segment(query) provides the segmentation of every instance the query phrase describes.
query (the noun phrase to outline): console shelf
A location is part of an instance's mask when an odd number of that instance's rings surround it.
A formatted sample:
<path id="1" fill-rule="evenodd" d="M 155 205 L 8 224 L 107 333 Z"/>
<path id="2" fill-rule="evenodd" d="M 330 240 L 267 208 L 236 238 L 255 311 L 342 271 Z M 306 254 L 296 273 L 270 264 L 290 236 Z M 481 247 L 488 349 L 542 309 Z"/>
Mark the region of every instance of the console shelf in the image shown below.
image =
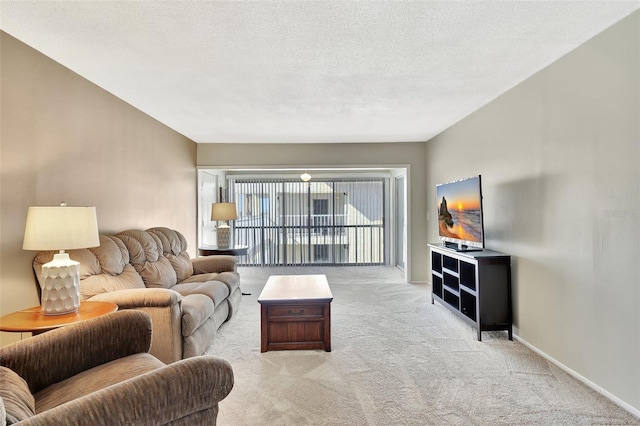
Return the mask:
<path id="1" fill-rule="evenodd" d="M 489 250 L 485 250 L 466 252 L 459 252 L 445 247 L 440 244 L 429 244 L 431 257 L 432 297 L 433 304 L 436 300 L 476 328 L 479 342 L 481 339 L 481 332 L 491 330 L 507 330 L 509 340 L 512 340 L 511 262 L 509 255 Z"/>

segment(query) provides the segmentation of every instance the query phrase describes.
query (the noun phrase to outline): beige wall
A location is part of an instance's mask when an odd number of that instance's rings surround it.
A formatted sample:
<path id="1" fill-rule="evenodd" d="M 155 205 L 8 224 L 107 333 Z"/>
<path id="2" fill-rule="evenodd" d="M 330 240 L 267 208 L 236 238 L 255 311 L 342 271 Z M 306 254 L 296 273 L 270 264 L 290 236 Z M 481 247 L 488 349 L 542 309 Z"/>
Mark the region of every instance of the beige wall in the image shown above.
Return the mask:
<path id="1" fill-rule="evenodd" d="M 427 264 L 426 213 L 425 160 L 425 143 L 371 143 L 367 144 L 198 144 L 198 166 L 205 167 L 249 168 L 254 167 L 269 167 L 273 168 L 284 167 L 360 167 L 377 166 L 389 168 L 408 167 L 407 187 L 408 217 L 407 227 L 408 231 L 407 243 L 409 254 L 407 269 L 408 280 L 414 282 L 427 281 L 428 277 Z"/>
<path id="2" fill-rule="evenodd" d="M 0 41 L 1 53 L 0 227 L 0 315 L 38 304 L 31 263 L 34 253 L 21 250 L 27 207 L 33 205 L 55 205 L 64 200 L 70 205 L 96 205 L 100 232 L 108 233 L 134 228 L 142 229 L 154 226 L 167 226 L 180 230 L 195 246 L 196 224 L 196 144 L 13 38 L 2 32 Z M 21 336 L 13 334 L 0 333 L 0 345 Z"/>
<path id="3" fill-rule="evenodd" d="M 483 182 L 487 247 L 513 255 L 513 271 L 516 333 L 524 340 L 626 403 L 640 410 L 640 69 L 640 13 L 636 13 L 593 39 L 427 143 L 428 186 L 474 174 L 482 174 Z M 436 219 L 433 213 L 427 226 L 431 240 L 437 237 Z M 433 190 L 428 198 L 429 211 L 435 212 L 436 201 Z"/>

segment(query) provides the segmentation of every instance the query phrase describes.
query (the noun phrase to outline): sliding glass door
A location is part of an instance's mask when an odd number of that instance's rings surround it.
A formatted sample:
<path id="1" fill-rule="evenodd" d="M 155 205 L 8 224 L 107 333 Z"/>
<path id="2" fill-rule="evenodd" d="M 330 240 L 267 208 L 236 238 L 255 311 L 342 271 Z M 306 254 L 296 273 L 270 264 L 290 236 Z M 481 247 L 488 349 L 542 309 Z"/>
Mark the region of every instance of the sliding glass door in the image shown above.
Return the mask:
<path id="1" fill-rule="evenodd" d="M 268 266 L 325 264 L 330 265 L 372 265 L 385 264 L 385 190 L 386 186 L 384 178 L 340 179 L 305 182 L 297 180 L 229 179 L 230 195 L 237 205 L 239 218 L 234 222 L 234 240 L 236 244 L 249 246 L 249 254 L 239 258 L 239 264 Z"/>

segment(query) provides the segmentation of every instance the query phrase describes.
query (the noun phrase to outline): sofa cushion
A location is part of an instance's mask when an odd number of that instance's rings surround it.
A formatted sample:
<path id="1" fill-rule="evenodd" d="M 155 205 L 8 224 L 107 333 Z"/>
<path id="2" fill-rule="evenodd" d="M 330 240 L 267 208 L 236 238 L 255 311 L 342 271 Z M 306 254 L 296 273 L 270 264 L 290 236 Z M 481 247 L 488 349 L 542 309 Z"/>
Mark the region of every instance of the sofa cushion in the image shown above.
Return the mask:
<path id="1" fill-rule="evenodd" d="M 163 249 L 161 241 L 156 235 L 140 230 L 127 230 L 116 235 L 124 244 L 129 252 L 130 262 L 142 278 L 146 287 L 155 288 L 170 288 L 177 283 L 177 276 L 175 271 L 168 259 L 163 254 Z"/>
<path id="2" fill-rule="evenodd" d="M 7 424 L 5 407 L 4 404 L 2 397 L 0 397 L 0 424 L 1 426 L 5 426 Z"/>
<path id="3" fill-rule="evenodd" d="M 100 266 L 100 271 L 95 273 L 105 273 L 111 275 L 118 275 L 122 273 L 124 269 L 129 263 L 129 253 L 125 246 L 121 240 L 112 236 L 100 235 L 100 246 L 88 249 L 95 257 Z"/>
<path id="4" fill-rule="evenodd" d="M 221 272 L 216 276 L 215 280 L 220 281 L 224 283 L 229 287 L 230 293 L 232 293 L 240 287 L 240 274 L 236 272 L 232 272 Z"/>
<path id="5" fill-rule="evenodd" d="M 129 254 L 122 241 L 114 237 L 100 235 L 100 246 L 90 249 L 72 250 L 68 252 L 71 259 L 80 262 L 80 287 L 81 299 L 85 300 L 95 295 L 111 291 L 139 288 L 145 288 L 142 278 L 129 263 Z M 33 262 L 34 270 L 39 281 L 41 276 L 42 265 L 52 260 L 56 251 L 45 251 L 37 254 Z"/>
<path id="6" fill-rule="evenodd" d="M 171 289 L 185 296 L 195 294 L 207 295 L 213 302 L 216 307 L 225 300 L 229 296 L 230 292 L 227 285 L 219 281 L 208 281 L 206 282 L 196 282 L 192 283 L 190 282 L 177 284 Z"/>
<path id="7" fill-rule="evenodd" d="M 3 383 L 0 387 L 0 397 L 2 400 L 6 417 L 6 424 L 11 425 L 20 421 L 27 419 L 35 414 L 35 402 L 27 384 L 19 375 L 12 370 L 8 368 L 0 366 L 0 383 Z"/>
<path id="8" fill-rule="evenodd" d="M 35 394 L 36 413 L 39 413 L 109 386 L 165 366 L 161 361 L 148 353 L 139 353 L 117 359 L 82 372 L 74 376 L 45 388 Z"/>
<path id="9" fill-rule="evenodd" d="M 212 316 L 214 311 L 214 301 L 206 295 L 202 294 L 191 294 L 186 296 L 182 300 L 182 336 L 189 336 Z"/>
<path id="10" fill-rule="evenodd" d="M 99 294 L 122 290 L 145 289 L 144 281 L 131 265 L 126 265 L 122 273 L 118 275 L 100 274 L 88 276 L 80 281 L 80 292 L 82 300 L 86 300 Z"/>
<path id="11" fill-rule="evenodd" d="M 144 282 L 140 276 L 129 263 L 129 253 L 123 242 L 117 237 L 100 235 L 100 247 L 87 249 L 87 251 L 93 255 L 99 267 L 100 268 L 81 277 L 81 281 L 80 290 L 82 299 L 85 300 L 98 294 L 112 291 L 145 288 Z"/>
<path id="12" fill-rule="evenodd" d="M 240 285 L 240 277 L 238 273 L 229 271 L 228 272 L 214 273 L 205 273 L 191 276 L 191 277 L 181 282 L 181 284 L 186 283 L 216 281 L 226 284 L 229 289 L 229 293 L 231 293 L 237 289 Z"/>
<path id="13" fill-rule="evenodd" d="M 193 274 L 193 266 L 189 255 L 187 251 L 187 242 L 185 237 L 180 233 L 171 229 L 163 227 L 155 227 L 147 230 L 147 232 L 152 234 L 158 238 L 161 244 L 163 256 L 167 258 L 176 272 L 177 280 L 179 282 L 189 277 Z"/>
<path id="14" fill-rule="evenodd" d="M 202 355 L 212 343 L 216 335 L 218 326 L 215 322 L 213 318 L 209 318 L 206 322 L 199 327 L 190 335 L 184 337 L 183 354 L 183 358 L 187 358 Z"/>

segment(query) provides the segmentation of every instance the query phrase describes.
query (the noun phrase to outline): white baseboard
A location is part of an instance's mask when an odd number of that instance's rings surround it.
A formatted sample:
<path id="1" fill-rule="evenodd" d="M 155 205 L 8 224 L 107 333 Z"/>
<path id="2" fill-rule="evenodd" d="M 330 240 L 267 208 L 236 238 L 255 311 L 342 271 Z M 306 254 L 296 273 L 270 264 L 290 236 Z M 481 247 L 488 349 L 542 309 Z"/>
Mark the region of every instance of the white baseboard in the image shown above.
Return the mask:
<path id="1" fill-rule="evenodd" d="M 555 365 L 559 368 L 610 400 L 617 405 L 629 412 L 640 419 L 640 409 L 637 408 L 627 403 L 591 381 L 558 361 L 520 337 L 514 334 L 514 338 L 527 347 L 540 355 Z"/>

